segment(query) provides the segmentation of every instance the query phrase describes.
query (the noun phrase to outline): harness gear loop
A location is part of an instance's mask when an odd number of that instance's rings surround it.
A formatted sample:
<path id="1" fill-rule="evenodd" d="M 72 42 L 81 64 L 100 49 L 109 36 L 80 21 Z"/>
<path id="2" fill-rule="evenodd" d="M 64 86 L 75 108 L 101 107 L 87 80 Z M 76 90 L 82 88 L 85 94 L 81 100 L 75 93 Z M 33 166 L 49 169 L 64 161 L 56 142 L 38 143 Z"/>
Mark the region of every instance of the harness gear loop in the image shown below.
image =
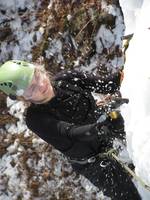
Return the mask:
<path id="1" fill-rule="evenodd" d="M 88 159 L 88 163 L 94 163 L 96 161 L 96 157 L 94 156 Z"/>

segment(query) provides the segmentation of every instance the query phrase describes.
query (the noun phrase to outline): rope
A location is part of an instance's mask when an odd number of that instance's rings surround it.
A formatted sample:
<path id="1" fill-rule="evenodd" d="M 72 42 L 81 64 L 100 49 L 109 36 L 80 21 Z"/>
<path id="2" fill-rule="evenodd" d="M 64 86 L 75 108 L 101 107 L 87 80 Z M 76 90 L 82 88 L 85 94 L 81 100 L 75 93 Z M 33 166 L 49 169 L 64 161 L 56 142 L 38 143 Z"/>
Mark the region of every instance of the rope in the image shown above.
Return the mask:
<path id="1" fill-rule="evenodd" d="M 115 150 L 111 152 L 108 152 L 111 157 L 112 155 L 112 159 L 113 157 L 117 162 L 121 164 L 126 171 L 135 179 L 146 189 L 150 191 L 150 186 L 146 184 L 145 183 L 142 179 L 135 174 L 129 167 L 122 162 L 114 152 L 115 152 Z"/>
<path id="2" fill-rule="evenodd" d="M 116 160 L 119 164 L 121 164 L 124 169 L 135 179 L 146 189 L 149 191 L 150 191 L 150 186 L 148 185 L 138 176 L 125 164 L 122 162 L 116 154 L 117 152 L 118 154 L 118 151 L 114 149 L 110 149 L 109 151 L 105 153 L 99 154 L 99 157 L 104 157 L 106 156 L 111 157 Z M 112 118 L 110 119 L 114 119 L 118 118 L 118 111 L 116 111 L 112 109 L 113 110 L 108 113 L 108 115 Z M 120 107 L 120 105 L 122 105 L 124 103 L 128 103 L 128 99 L 124 98 L 119 98 L 117 100 L 119 99 L 119 101 L 115 103 L 118 103 L 117 106 L 114 104 L 116 107 Z M 132 34 L 131 36 L 133 36 Z"/>

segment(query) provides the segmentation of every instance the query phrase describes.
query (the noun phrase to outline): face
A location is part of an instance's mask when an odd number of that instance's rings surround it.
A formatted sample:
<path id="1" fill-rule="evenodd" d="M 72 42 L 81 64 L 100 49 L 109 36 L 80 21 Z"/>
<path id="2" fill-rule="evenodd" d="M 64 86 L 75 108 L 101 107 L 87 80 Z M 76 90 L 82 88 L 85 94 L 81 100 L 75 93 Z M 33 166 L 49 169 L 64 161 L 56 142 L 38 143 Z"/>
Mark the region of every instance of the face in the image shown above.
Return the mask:
<path id="1" fill-rule="evenodd" d="M 46 72 L 39 69 L 35 69 L 35 72 L 32 80 L 30 85 L 28 87 L 24 92 L 23 96 L 25 99 L 26 100 L 31 102 L 37 104 L 45 103 L 52 99 L 54 96 L 54 91 L 49 79 L 49 78 Z"/>

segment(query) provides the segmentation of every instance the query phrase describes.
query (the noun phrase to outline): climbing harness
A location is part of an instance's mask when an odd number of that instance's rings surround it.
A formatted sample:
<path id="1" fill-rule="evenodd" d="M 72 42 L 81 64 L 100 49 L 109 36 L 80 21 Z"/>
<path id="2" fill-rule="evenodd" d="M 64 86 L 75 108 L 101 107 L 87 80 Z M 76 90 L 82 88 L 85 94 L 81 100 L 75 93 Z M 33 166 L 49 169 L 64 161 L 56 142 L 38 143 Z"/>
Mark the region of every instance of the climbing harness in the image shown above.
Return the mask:
<path id="1" fill-rule="evenodd" d="M 73 164 L 79 164 L 83 165 L 92 163 L 96 162 L 96 160 L 100 158 L 104 158 L 108 157 L 113 159 L 117 161 L 128 173 L 130 175 L 136 180 L 146 189 L 150 191 L 150 186 L 148 185 L 138 176 L 124 163 L 121 161 L 117 155 L 118 154 L 118 150 L 114 149 L 110 149 L 108 152 L 104 153 L 100 153 L 96 155 L 86 159 L 80 159 L 82 160 L 76 159 L 74 159 L 68 158 L 69 162 L 71 162 Z M 106 166 L 103 166 L 101 163 L 101 167 L 104 167 Z"/>

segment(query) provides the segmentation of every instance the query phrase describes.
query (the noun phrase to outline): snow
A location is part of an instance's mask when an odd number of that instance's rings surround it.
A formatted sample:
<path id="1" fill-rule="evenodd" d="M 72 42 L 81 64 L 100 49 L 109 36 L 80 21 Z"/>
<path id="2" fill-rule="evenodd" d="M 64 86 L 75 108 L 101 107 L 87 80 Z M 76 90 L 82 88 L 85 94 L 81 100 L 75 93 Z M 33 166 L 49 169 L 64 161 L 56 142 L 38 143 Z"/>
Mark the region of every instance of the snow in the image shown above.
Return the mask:
<path id="1" fill-rule="evenodd" d="M 62 54 L 62 43 L 58 38 L 57 40 L 55 39 L 53 40 L 50 42 L 49 41 L 49 46 L 48 50 L 44 51 L 46 52 L 46 57 L 49 58 L 52 56 L 54 56 L 58 58 L 56 59 L 58 63 L 62 63 L 60 62 L 64 63 L 64 62 Z"/>
<path id="2" fill-rule="evenodd" d="M 9 133 L 15 133 L 28 132 L 27 127 L 24 122 L 24 116 L 23 114 L 26 107 L 24 102 L 19 101 L 15 101 L 11 100 L 8 96 L 7 101 L 7 106 L 9 109 L 9 113 L 13 116 L 14 116 L 18 119 L 19 119 L 16 124 L 8 124 L 7 123 L 6 128 L 8 132 Z"/>
<path id="3" fill-rule="evenodd" d="M 135 172 L 146 184 L 150 186 L 150 158 L 149 160 L 150 152 L 150 99 L 150 62 L 149 58 L 150 46 L 150 24 L 149 20 L 150 16 L 150 0 L 144 0 L 142 5 L 136 4 L 139 1 L 132 1 L 128 1 L 133 3 L 132 11 L 136 12 L 137 8 L 141 7 L 140 11 L 138 10 L 139 14 L 136 18 L 136 25 L 133 38 L 130 43 L 126 56 L 126 62 L 124 70 L 125 76 L 121 89 L 123 96 L 129 98 L 129 104 L 122 109 L 122 113 L 125 119 L 125 124 L 127 135 L 127 141 L 128 151 L 133 162 L 135 166 Z M 139 189 L 142 195 L 142 200 L 150 200 L 150 192 L 144 190 L 139 183 Z M 130 24 L 126 24 L 127 30 L 129 25 L 130 29 Z"/>
<path id="4" fill-rule="evenodd" d="M 32 56 L 30 52 L 35 44 L 34 38 L 35 39 L 36 37 L 36 42 L 38 41 L 39 42 L 41 38 L 42 34 L 39 30 L 35 31 L 32 30 L 34 30 L 37 23 L 35 19 L 36 12 L 35 12 L 40 5 L 41 4 L 37 1 L 27 0 L 7 0 L 5 1 L 0 1 L 0 9 L 6 11 L 6 13 L 4 14 L 0 13 L 0 16 L 1 26 L 8 28 L 12 28 L 9 34 L 12 35 L 8 37 L 7 42 L 1 42 L 1 56 L 0 61 L 3 62 L 6 60 L 13 59 L 32 60 Z M 8 24 L 9 21 L 9 26 Z"/>
<path id="5" fill-rule="evenodd" d="M 106 30 L 105 25 L 102 25 L 99 30 L 96 37 L 95 38 L 96 45 L 97 49 L 96 48 L 97 52 L 97 53 L 101 54 L 103 50 L 103 46 L 107 47 L 105 48 L 110 48 L 114 40 L 114 36 L 115 37 L 113 33 L 112 34 L 111 30 L 108 30 L 106 33 Z M 101 41 L 100 39 L 101 37 Z"/>

